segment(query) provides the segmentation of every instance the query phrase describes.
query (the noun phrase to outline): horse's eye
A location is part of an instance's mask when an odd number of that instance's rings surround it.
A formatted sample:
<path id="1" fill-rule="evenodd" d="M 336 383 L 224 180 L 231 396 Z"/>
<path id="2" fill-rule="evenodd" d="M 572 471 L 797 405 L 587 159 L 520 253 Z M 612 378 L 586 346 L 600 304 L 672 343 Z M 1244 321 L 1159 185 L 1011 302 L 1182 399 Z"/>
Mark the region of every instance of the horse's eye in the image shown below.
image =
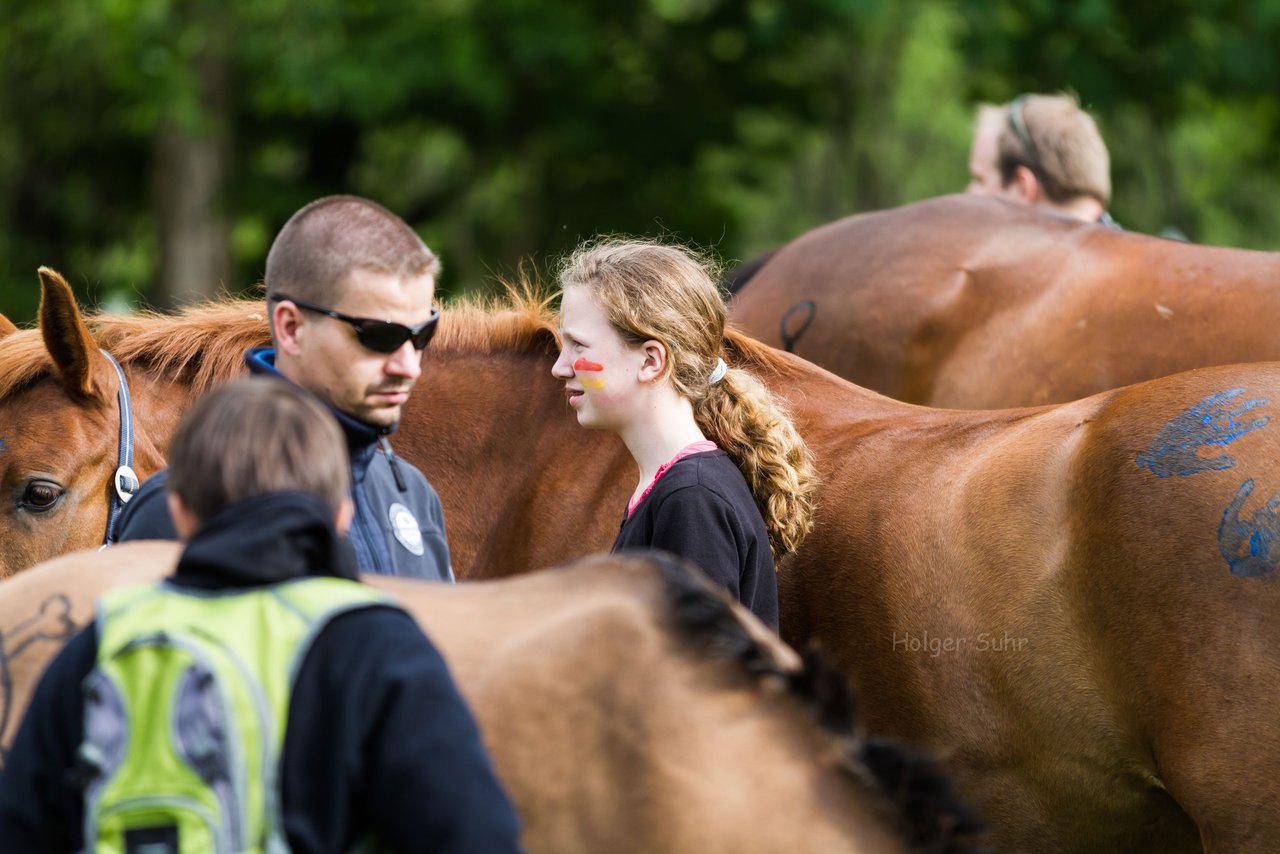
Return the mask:
<path id="1" fill-rule="evenodd" d="M 56 505 L 64 494 L 64 490 L 62 486 L 54 482 L 42 480 L 34 480 L 27 484 L 19 504 L 22 509 L 37 512 L 47 511 Z"/>

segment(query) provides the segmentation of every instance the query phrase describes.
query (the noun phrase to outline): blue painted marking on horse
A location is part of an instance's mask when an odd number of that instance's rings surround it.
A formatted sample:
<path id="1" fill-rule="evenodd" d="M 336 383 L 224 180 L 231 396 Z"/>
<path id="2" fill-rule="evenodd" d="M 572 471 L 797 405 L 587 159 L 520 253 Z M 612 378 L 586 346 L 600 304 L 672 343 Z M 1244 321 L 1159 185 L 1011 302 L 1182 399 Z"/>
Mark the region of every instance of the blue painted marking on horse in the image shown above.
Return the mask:
<path id="1" fill-rule="evenodd" d="M 1196 454 L 1201 446 L 1227 445 L 1244 435 L 1267 425 L 1270 417 L 1244 418 L 1247 413 L 1269 403 L 1266 399 L 1248 400 L 1228 410 L 1228 402 L 1242 394 L 1244 389 L 1235 388 L 1205 397 L 1166 424 L 1145 451 L 1138 454 L 1135 461 L 1138 466 L 1148 469 L 1159 477 L 1184 476 L 1204 471 L 1219 471 L 1234 467 L 1236 460 L 1231 456 L 1201 457 Z"/>
<path id="2" fill-rule="evenodd" d="M 1240 518 L 1240 510 L 1254 488 L 1254 479 L 1248 479 L 1241 486 L 1236 496 L 1225 510 L 1219 532 L 1220 551 L 1230 568 L 1231 574 L 1242 578 L 1263 576 L 1274 572 L 1280 562 L 1280 491 L 1272 496 L 1265 506 L 1255 510 L 1250 520 Z"/>

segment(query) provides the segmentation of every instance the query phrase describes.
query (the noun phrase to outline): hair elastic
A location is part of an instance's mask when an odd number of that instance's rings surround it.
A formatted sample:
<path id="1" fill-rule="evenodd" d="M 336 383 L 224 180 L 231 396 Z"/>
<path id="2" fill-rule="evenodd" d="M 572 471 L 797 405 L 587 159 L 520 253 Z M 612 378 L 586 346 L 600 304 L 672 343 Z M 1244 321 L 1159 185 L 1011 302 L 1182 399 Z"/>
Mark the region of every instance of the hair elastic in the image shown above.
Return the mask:
<path id="1" fill-rule="evenodd" d="M 720 381 L 727 374 L 727 366 L 722 358 L 718 358 L 714 369 L 708 379 L 708 383 L 713 385 Z"/>

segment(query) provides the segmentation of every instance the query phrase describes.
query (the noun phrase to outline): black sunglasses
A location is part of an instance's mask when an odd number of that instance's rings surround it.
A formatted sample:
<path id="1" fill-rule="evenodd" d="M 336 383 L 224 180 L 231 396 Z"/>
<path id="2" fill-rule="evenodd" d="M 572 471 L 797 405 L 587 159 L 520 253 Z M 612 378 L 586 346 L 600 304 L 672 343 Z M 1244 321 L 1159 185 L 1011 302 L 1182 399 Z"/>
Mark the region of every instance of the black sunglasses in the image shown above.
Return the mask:
<path id="1" fill-rule="evenodd" d="M 440 315 L 438 309 L 433 308 L 430 317 L 419 325 L 412 327 L 389 321 L 350 316 L 282 294 L 271 295 L 271 301 L 289 301 L 301 308 L 333 318 L 351 325 L 355 329 L 357 340 L 370 351 L 387 354 L 395 352 L 407 341 L 412 341 L 417 352 L 424 350 L 434 335 Z"/>

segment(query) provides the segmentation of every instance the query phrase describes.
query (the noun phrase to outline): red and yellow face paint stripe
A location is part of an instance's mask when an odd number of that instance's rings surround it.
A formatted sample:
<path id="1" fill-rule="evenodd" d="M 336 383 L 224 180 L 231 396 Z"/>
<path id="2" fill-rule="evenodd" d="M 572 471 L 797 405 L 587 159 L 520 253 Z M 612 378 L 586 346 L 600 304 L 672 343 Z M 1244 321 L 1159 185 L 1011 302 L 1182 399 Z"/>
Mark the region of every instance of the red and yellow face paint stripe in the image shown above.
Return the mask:
<path id="1" fill-rule="evenodd" d="M 599 389 L 605 387 L 606 383 L 602 377 L 583 376 L 584 373 L 601 372 L 605 369 L 602 364 L 590 361 L 584 358 L 579 358 L 573 364 L 573 368 L 578 377 L 579 382 L 587 389 Z"/>

